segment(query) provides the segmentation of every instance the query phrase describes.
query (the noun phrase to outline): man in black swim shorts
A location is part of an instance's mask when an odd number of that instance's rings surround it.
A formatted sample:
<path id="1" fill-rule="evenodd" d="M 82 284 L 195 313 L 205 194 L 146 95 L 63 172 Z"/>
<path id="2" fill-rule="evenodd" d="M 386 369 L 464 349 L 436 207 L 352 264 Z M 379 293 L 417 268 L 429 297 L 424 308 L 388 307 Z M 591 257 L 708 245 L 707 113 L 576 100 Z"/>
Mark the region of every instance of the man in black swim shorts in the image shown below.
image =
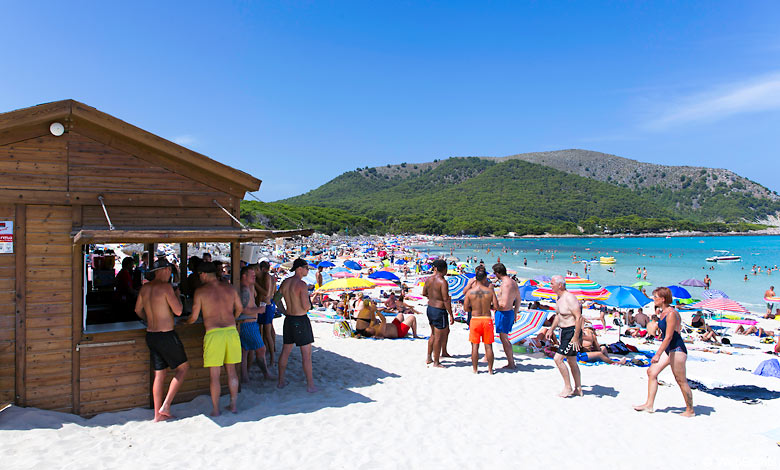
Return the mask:
<path id="1" fill-rule="evenodd" d="M 450 324 L 454 324 L 454 317 L 452 310 L 448 286 L 444 276 L 447 271 L 447 265 L 444 260 L 438 259 L 433 262 L 434 274 L 427 279 L 423 287 L 423 296 L 428 297 L 427 315 L 431 326 L 431 335 L 428 342 L 427 356 L 426 363 L 438 368 L 445 367 L 440 364 L 440 358 L 444 347 L 445 331 L 447 327 L 447 317 L 449 313 Z"/>
<path id="2" fill-rule="evenodd" d="M 142 286 L 139 292 L 135 308 L 136 315 L 147 322 L 146 341 L 151 353 L 151 359 L 155 372 L 152 391 L 154 404 L 154 421 L 160 421 L 172 418 L 170 407 L 175 396 L 181 386 L 189 368 L 185 351 L 182 343 L 174 330 L 174 315 L 180 316 L 182 312 L 182 304 L 174 292 L 170 282 L 171 274 L 171 265 L 164 257 L 155 262 L 151 271 L 155 277 L 152 281 Z M 171 382 L 164 402 L 163 395 L 166 377 L 166 368 L 175 369 L 175 375 Z"/>
<path id="3" fill-rule="evenodd" d="M 290 353 L 294 345 L 300 346 L 302 358 L 302 365 L 307 384 L 307 391 L 311 393 L 318 391 L 313 383 L 312 360 L 312 344 L 314 340 L 310 323 L 307 315 L 312 306 L 308 293 L 307 285 L 301 278 L 308 273 L 308 262 L 298 257 L 293 263 L 292 270 L 294 275 L 284 280 L 278 289 L 286 305 L 286 312 L 283 327 L 283 346 L 278 364 L 279 370 L 279 379 L 277 387 L 282 388 L 288 384 L 284 377 Z"/>

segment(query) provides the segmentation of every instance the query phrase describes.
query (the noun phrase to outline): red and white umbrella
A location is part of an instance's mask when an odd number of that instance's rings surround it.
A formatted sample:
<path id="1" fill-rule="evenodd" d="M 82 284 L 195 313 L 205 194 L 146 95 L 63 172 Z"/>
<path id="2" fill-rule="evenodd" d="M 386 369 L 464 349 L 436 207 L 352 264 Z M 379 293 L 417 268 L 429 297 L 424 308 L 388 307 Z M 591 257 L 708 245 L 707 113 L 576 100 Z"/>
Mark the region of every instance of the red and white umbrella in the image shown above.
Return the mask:
<path id="1" fill-rule="evenodd" d="M 703 300 L 692 305 L 689 307 L 696 308 L 700 308 L 704 309 L 726 311 L 740 313 L 747 313 L 749 312 L 744 306 L 733 300 L 725 298 L 715 298 Z"/>

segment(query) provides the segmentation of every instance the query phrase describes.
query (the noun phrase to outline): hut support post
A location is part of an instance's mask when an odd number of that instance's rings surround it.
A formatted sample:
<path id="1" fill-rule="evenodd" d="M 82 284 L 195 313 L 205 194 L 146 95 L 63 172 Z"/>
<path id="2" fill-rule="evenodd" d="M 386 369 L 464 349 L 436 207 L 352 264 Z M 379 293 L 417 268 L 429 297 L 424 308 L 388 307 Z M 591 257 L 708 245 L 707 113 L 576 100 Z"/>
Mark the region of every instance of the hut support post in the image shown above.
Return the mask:
<path id="1" fill-rule="evenodd" d="M 27 206 L 23 204 L 16 204 L 15 209 L 15 295 L 15 395 L 17 405 L 26 406 L 26 401 L 25 379 L 26 373 L 26 222 Z"/>

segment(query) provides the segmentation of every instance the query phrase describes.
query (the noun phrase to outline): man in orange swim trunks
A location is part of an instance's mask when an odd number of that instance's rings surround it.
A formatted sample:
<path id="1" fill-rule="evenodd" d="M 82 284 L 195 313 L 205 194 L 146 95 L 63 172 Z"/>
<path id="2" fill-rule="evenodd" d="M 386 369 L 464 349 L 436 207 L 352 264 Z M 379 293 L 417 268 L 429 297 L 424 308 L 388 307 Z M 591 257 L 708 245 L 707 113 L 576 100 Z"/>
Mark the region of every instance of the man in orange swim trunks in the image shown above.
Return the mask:
<path id="1" fill-rule="evenodd" d="M 494 356 L 492 346 L 494 339 L 494 326 L 490 311 L 497 309 L 499 304 L 493 288 L 484 287 L 483 282 L 487 275 L 486 270 L 476 270 L 476 282 L 464 299 L 464 309 L 472 313 L 470 325 L 469 340 L 472 344 L 472 364 L 474 374 L 478 373 L 479 344 L 480 340 L 485 346 L 485 353 L 488 363 L 488 372 L 493 375 L 493 368 Z"/>

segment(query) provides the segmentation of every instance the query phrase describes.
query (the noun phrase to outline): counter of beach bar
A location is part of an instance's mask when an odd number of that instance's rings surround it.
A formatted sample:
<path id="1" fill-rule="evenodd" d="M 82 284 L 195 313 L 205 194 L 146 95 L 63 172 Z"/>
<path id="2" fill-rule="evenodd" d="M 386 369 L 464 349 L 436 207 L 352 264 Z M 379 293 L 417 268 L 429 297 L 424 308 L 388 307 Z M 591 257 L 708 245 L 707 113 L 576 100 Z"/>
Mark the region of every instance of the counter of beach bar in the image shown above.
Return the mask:
<path id="1" fill-rule="evenodd" d="M 247 229 L 239 222 L 240 203 L 247 191 L 257 191 L 261 181 L 74 100 L 64 100 L 0 114 L 0 262 L 0 402 L 87 415 L 151 405 L 152 368 L 144 328 L 129 306 L 117 301 L 120 296 L 111 284 L 116 271 L 106 251 L 108 245 L 137 246 L 155 255 L 159 244 L 178 246 L 178 257 L 185 260 L 193 243 L 222 242 L 230 245 L 231 278 L 237 282 L 241 243 L 311 234 L 311 230 L 277 231 Z M 179 325 L 175 327 L 183 342 L 192 367 L 176 401 L 184 401 L 208 392 L 208 371 L 202 368 L 203 324 Z M 187 278 L 186 263 L 180 263 L 180 277 Z"/>

